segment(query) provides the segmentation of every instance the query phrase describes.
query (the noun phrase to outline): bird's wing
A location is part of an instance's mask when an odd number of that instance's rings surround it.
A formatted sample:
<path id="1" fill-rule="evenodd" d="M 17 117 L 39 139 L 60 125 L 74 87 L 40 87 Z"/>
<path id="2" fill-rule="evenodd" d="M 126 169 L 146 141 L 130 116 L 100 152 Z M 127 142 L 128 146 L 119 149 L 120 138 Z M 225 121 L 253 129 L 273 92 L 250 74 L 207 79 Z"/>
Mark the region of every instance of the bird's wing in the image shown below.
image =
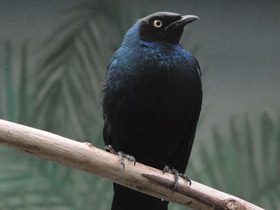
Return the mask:
<path id="1" fill-rule="evenodd" d="M 106 75 L 107 77 L 108 71 L 109 71 L 115 68 L 116 66 L 114 62 L 114 61 L 118 60 L 117 53 L 118 55 L 118 49 L 115 53 L 114 51 L 114 54 L 113 54 L 107 67 Z"/>
<path id="2" fill-rule="evenodd" d="M 103 137 L 105 145 L 111 145 L 112 143 L 111 128 L 110 124 L 108 123 L 106 119 L 104 121 L 103 133 Z"/>
<path id="3" fill-rule="evenodd" d="M 200 66 L 196 58 L 194 58 L 195 60 L 197 70 L 200 77 L 202 77 L 202 74 Z"/>
<path id="4" fill-rule="evenodd" d="M 103 96 L 102 107 L 104 123 L 103 132 L 103 138 L 106 146 L 107 145 L 111 145 L 112 143 L 111 125 L 107 118 L 106 114 L 106 110 L 105 106 L 104 99 L 108 93 L 108 90 L 106 90 L 107 81 L 105 80 L 105 83 L 103 89 Z M 107 68 L 106 77 L 106 79 L 109 77 L 111 72 L 116 68 L 118 63 L 118 59 L 115 55 L 117 54 L 115 53 L 114 53 Z"/>
<path id="5" fill-rule="evenodd" d="M 175 166 L 176 169 L 182 172 L 184 172 L 188 163 L 195 136 L 197 124 L 199 117 L 201 109 L 202 99 L 202 89 L 201 87 L 201 92 L 197 92 L 197 97 L 201 98 L 198 100 L 197 109 L 193 111 L 194 116 L 193 114 L 192 120 L 188 119 L 185 119 L 190 122 L 191 122 L 191 124 L 187 124 L 186 128 L 185 133 L 182 139 L 183 144 L 181 144 L 181 147 L 180 152 L 177 153 L 179 154 L 174 154 L 175 157 L 177 155 L 176 160 L 177 160 Z M 195 63 L 195 67 L 201 80 L 202 75 L 201 71 L 200 66 L 197 60 L 193 56 Z"/>
<path id="6" fill-rule="evenodd" d="M 199 118 L 199 112 L 198 112 L 194 119 L 193 123 L 186 128 L 185 134 L 182 140 L 185 142 L 185 145 L 182 145 L 182 153 L 178 153 L 177 161 L 176 162 L 174 167 L 179 171 L 179 172 L 184 173 L 185 169 L 188 164 L 192 148 L 195 136 L 198 118 Z M 173 155 L 176 156 L 177 154 Z"/>

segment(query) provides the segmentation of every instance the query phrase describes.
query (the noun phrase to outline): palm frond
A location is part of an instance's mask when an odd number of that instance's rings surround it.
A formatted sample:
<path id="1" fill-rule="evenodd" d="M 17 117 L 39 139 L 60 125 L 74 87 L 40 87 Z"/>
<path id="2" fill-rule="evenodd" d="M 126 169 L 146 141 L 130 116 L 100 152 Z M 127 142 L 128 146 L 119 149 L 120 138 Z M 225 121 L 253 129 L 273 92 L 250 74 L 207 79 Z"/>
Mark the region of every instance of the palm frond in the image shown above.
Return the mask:
<path id="1" fill-rule="evenodd" d="M 280 160 L 280 115 L 277 119 L 275 114 L 266 111 L 258 118 L 245 115 L 243 119 L 230 118 L 229 123 L 229 132 L 223 136 L 216 126 L 213 130 L 213 136 L 212 140 L 201 146 L 199 154 L 191 157 L 187 172 L 193 178 L 198 181 L 215 188 L 232 194 L 268 209 L 278 209 L 280 205 L 279 199 L 280 193 L 280 178 L 279 176 L 280 168 L 279 164 Z M 172 204 L 170 209 L 176 210 L 183 209 L 179 206 Z"/>
<path id="2" fill-rule="evenodd" d="M 68 10 L 66 10 L 67 20 L 42 44 L 43 52 L 40 64 L 35 72 L 35 77 L 39 79 L 34 90 L 34 96 L 38 98 L 33 114 L 33 120 L 37 122 L 38 127 L 70 137 L 80 139 L 89 139 L 99 137 L 102 129 L 101 101 L 101 90 L 106 70 L 107 64 L 111 55 L 116 48 L 116 43 L 120 42 L 122 34 L 119 30 L 123 27 L 122 16 L 119 7 L 116 7 L 117 1 L 113 3 L 106 1 L 96 1 L 95 4 L 82 4 Z"/>
<path id="3" fill-rule="evenodd" d="M 280 206 L 279 199 L 280 180 L 279 173 L 279 167 L 280 155 L 279 157 L 280 139 L 279 131 L 280 125 L 280 121 L 275 119 L 274 115 L 268 112 L 264 112 L 260 117 L 259 122 L 259 126 L 256 126 L 248 116 L 245 116 L 243 122 L 242 122 L 231 119 L 230 124 L 229 140 L 223 136 L 224 146 L 216 146 L 213 152 L 217 154 L 221 151 L 225 151 L 224 155 L 217 157 L 212 157 L 213 161 L 218 163 L 220 167 L 215 169 L 218 173 L 223 175 L 227 182 L 222 185 L 216 186 L 216 184 L 212 182 L 205 183 L 234 194 L 268 209 L 275 209 L 274 206 Z"/>
<path id="4" fill-rule="evenodd" d="M 35 167 L 34 163 L 33 161 L 29 161 L 30 157 L 24 156 L 21 154 L 10 150 L 5 148 L 1 148 L 0 157 L 0 166 L 1 164 L 0 173 L 0 187 L 1 191 L 0 196 L 0 206 L 2 205 L 4 209 L 37 209 L 43 205 L 45 209 L 53 209 L 51 208 L 61 209 L 57 207 L 62 207 L 65 209 L 75 209 L 72 202 L 62 195 L 59 191 L 59 186 L 57 181 L 56 183 L 57 178 L 52 177 L 45 171 L 40 171 L 41 167 Z"/>
<path id="5" fill-rule="evenodd" d="M 18 115 L 17 120 L 19 123 L 26 124 L 28 123 L 29 109 L 30 103 L 29 96 L 30 98 L 30 93 L 28 85 L 29 83 L 29 74 L 30 70 L 28 64 L 28 57 L 29 53 L 28 44 L 24 43 L 22 47 L 21 53 L 20 68 L 19 79 L 20 77 L 19 84 L 19 92 L 17 97 L 18 101 L 17 106 L 18 104 Z"/>
<path id="6" fill-rule="evenodd" d="M 28 112 L 32 108 L 32 104 L 30 100 L 30 91 L 28 87 L 28 83 L 30 68 L 29 70 L 27 55 L 28 57 L 28 44 L 24 43 L 20 48 L 13 46 L 11 41 L 6 41 L 2 46 L 4 47 L 0 49 L 0 118 L 23 123 L 28 124 L 27 119 Z M 16 52 L 20 49 L 21 53 Z M 17 63 L 18 59 L 21 62 Z"/>
<path id="7" fill-rule="evenodd" d="M 1 95 L 3 98 L 1 101 L 1 110 L 2 112 L 0 116 L 6 119 L 10 119 L 12 121 L 16 120 L 15 119 L 15 100 L 14 85 L 12 71 L 12 56 L 13 56 L 11 43 L 12 42 L 8 41 L 4 43 L 4 49 L 1 49 L 2 53 L 2 62 L 1 74 L 2 72 L 1 79 Z"/>

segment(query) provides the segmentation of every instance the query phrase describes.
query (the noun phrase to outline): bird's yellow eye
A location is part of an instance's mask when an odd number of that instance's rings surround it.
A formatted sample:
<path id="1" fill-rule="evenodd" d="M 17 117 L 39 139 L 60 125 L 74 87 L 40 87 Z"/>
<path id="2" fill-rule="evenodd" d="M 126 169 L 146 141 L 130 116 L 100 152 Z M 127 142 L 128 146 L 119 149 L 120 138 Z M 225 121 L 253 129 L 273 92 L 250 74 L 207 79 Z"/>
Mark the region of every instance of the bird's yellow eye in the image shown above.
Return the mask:
<path id="1" fill-rule="evenodd" d="M 160 20 L 154 20 L 153 25 L 154 27 L 159 28 L 162 26 L 162 21 Z"/>

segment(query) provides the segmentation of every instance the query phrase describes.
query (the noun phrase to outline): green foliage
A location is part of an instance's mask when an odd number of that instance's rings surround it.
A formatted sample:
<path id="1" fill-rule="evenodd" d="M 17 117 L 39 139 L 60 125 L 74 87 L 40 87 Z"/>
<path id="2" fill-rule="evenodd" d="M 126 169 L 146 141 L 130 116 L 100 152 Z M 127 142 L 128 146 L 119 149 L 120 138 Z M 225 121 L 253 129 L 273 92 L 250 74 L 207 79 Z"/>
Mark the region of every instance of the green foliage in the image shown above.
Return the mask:
<path id="1" fill-rule="evenodd" d="M 122 14 L 117 1 L 99 1 L 94 4 L 87 4 L 78 6 L 65 11 L 66 19 L 62 25 L 42 44 L 42 58 L 39 66 L 35 73 L 37 81 L 34 91 L 35 97 L 38 98 L 33 113 L 33 120 L 36 121 L 41 128 L 66 136 L 82 140 L 96 139 L 101 136 L 102 126 L 103 121 L 101 114 L 101 95 L 103 82 L 110 57 L 120 42 L 123 34 L 124 23 Z M 95 142 L 100 146 L 104 144 L 100 142 Z"/>
<path id="2" fill-rule="evenodd" d="M 26 116 L 28 113 L 28 104 L 30 97 L 30 92 L 27 88 L 30 69 L 28 69 L 28 62 L 27 58 L 28 54 L 28 46 L 25 42 L 20 48 L 21 52 L 20 53 L 16 53 L 18 49 L 13 48 L 11 41 L 1 42 L 0 53 L 0 114 L 0 118 L 24 123 L 27 118 Z M 14 62 L 17 60 L 21 61 L 18 63 Z"/>
<path id="3" fill-rule="evenodd" d="M 230 118 L 229 123 L 229 130 L 226 135 L 222 135 L 217 128 L 213 128 L 213 137 L 208 143 L 200 146 L 200 153 L 191 155 L 191 162 L 187 170 L 193 179 L 212 187 L 244 199 L 262 207 L 266 209 L 278 209 L 280 205 L 280 179 L 279 175 L 280 171 L 280 116 L 277 117 L 269 112 L 264 112 L 260 117 L 251 119 L 246 115 L 241 119 Z M 184 209 L 175 204 L 173 210 Z"/>
<path id="4" fill-rule="evenodd" d="M 92 209 L 93 205 L 97 209 L 106 210 L 111 199 L 111 194 L 110 189 L 112 188 L 111 183 L 105 180 L 65 167 L 28 157 L 9 149 L 4 148 L 0 148 L 0 187 L 1 191 L 0 198 L 0 209 L 6 210 L 17 209 L 26 209 L 30 210 L 37 209 L 54 209 L 58 210 L 63 209 L 86 209 Z M 100 202 L 101 200 L 105 202 Z"/>
<path id="5" fill-rule="evenodd" d="M 29 54 L 27 43 L 22 46 L 21 53 L 17 53 L 17 49 L 13 48 L 10 42 L 6 42 L 1 52 L 0 73 L 0 118 L 19 122 L 50 131 L 83 141 L 92 141 L 95 146 L 104 147 L 102 139 L 102 121 L 100 104 L 102 84 L 110 57 L 123 37 L 125 21 L 121 21 L 121 15 L 115 11 L 118 7 L 117 3 L 104 1 L 94 5 L 84 5 L 65 11 L 71 13 L 71 17 L 67 17 L 65 23 L 43 44 L 38 67 L 34 70 L 29 68 L 28 63 Z M 81 172 L 44 161 L 31 158 L 5 148 L 1 148 L 0 175 L 0 209 L 41 209 L 42 205 L 46 209 L 92 209 L 93 205 L 96 209 L 107 209 L 111 202 L 112 192 L 112 184 L 102 179 Z M 115 35 L 112 39 L 111 33 Z M 20 64 L 15 62 L 20 60 Z"/>
<path id="6" fill-rule="evenodd" d="M 1 53 L 1 70 L 2 68 L 0 79 L 1 77 L 1 89 L 0 96 L 2 96 L 6 98 L 6 100 L 1 101 L 1 106 L 0 117 L 7 118 L 12 119 L 10 120 L 15 120 L 15 114 L 14 110 L 15 108 L 15 104 L 14 89 L 12 88 L 13 84 L 12 77 L 13 79 L 11 68 L 12 70 L 12 55 L 11 44 L 10 42 L 6 42 L 1 50 L 4 53 Z"/>

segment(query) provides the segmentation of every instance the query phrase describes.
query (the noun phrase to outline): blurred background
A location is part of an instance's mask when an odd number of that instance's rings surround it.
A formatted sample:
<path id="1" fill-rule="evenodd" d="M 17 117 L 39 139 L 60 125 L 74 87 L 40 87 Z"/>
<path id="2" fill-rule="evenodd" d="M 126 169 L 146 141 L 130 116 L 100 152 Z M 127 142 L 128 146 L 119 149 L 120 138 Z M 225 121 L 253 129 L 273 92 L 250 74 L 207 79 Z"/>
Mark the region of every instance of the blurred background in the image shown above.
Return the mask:
<path id="1" fill-rule="evenodd" d="M 106 0 L 85 1 L 69 0 L 0 0 L 0 118 L 28 125 L 81 141 L 88 141 L 100 148 L 104 148 L 102 137 L 101 91 L 107 65 L 113 52 L 119 47 L 124 34 L 137 19 L 157 11 L 168 11 L 199 16 L 200 20 L 186 27 L 181 43 L 183 47 L 196 56 L 202 69 L 204 94 L 203 108 L 189 165 L 186 172 L 190 178 L 215 188 L 240 197 L 267 209 L 280 209 L 280 203 L 280 82 L 280 1 L 276 0 L 223 1 L 219 0 L 207 1 L 184 0 L 162 1 L 137 0 L 133 1 L 123 0 L 110 1 Z M 0 210 L 25 210 L 46 209 L 63 210 L 92 209 L 105 210 L 110 209 L 112 194 L 112 182 L 75 170 L 31 157 L 0 145 Z M 180 205 L 170 204 L 169 210 L 181 210 Z"/>

